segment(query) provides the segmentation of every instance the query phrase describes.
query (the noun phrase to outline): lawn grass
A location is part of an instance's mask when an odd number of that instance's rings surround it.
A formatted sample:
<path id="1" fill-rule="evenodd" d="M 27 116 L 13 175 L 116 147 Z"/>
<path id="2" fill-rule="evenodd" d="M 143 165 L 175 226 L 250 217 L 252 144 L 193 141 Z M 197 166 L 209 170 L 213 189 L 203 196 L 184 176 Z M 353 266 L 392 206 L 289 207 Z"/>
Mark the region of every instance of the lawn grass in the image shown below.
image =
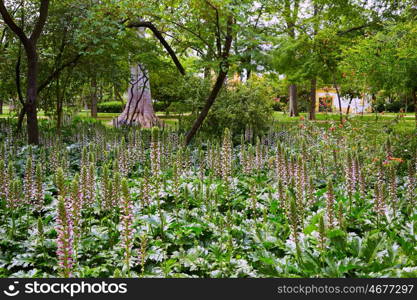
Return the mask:
<path id="1" fill-rule="evenodd" d="M 400 119 L 398 113 L 365 113 L 367 114 L 350 115 L 349 120 L 357 122 L 366 122 L 370 125 L 374 123 L 379 127 L 382 125 L 393 125 L 394 129 L 405 130 L 412 130 L 415 126 L 415 117 L 414 113 L 404 113 Z M 290 117 L 287 113 L 274 111 L 273 116 L 275 121 L 282 124 L 299 122 L 304 119 L 308 119 L 308 113 L 303 112 L 297 117 Z M 174 113 L 167 114 L 161 111 L 155 114 L 169 126 L 175 126 L 178 122 L 179 115 Z M 325 123 L 333 121 L 338 122 L 340 119 L 340 115 L 337 112 L 333 113 L 316 113 L 316 121 Z M 97 119 L 106 126 L 112 126 L 111 121 L 119 115 L 119 113 L 107 113 L 99 112 Z M 91 114 L 89 110 L 82 110 L 75 115 L 81 118 L 91 118 Z M 12 117 L 9 111 L 9 107 L 7 105 L 3 107 L 3 114 L 0 114 L 0 118 L 5 118 Z M 48 118 L 42 110 L 37 112 L 40 118 Z M 342 117 L 346 118 L 345 113 Z"/>
<path id="2" fill-rule="evenodd" d="M 352 120 L 370 121 L 381 120 L 391 120 L 396 118 L 400 115 L 397 113 L 377 113 L 379 114 L 371 113 L 367 113 L 365 114 L 351 114 L 348 118 Z M 297 121 L 301 118 L 308 118 L 308 113 L 303 112 L 299 114 L 299 117 L 291 117 L 287 114 L 282 112 L 274 112 L 273 114 L 275 119 L 286 122 L 293 121 Z M 330 120 L 339 121 L 340 119 L 339 113 L 316 113 L 316 120 L 321 121 L 332 121 Z M 415 117 L 414 113 L 409 113 L 405 114 L 402 114 L 405 120 L 413 122 Z M 343 114 L 343 117 L 346 118 L 346 114 Z"/>

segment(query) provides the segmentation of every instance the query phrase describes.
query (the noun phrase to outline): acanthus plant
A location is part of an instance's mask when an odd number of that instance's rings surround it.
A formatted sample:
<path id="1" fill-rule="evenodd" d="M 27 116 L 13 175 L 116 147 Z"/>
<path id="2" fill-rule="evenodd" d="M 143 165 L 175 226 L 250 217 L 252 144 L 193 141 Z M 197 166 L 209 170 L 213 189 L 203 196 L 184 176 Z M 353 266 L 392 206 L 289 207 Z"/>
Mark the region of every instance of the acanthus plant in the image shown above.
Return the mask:
<path id="1" fill-rule="evenodd" d="M 334 191 L 333 184 L 331 179 L 328 179 L 327 183 L 326 202 L 326 224 L 327 222 L 329 228 L 332 228 L 336 226 L 335 213 L 335 196 Z"/>
<path id="2" fill-rule="evenodd" d="M 129 192 L 128 183 L 126 179 L 121 180 L 121 190 L 120 213 L 121 213 L 120 220 L 120 243 L 123 251 L 123 255 L 124 269 L 126 270 L 126 274 L 130 277 L 130 269 L 135 230 L 133 227 L 133 207 L 131 199 Z"/>
<path id="3" fill-rule="evenodd" d="M 57 189 L 57 192 L 59 196 L 65 197 L 66 193 L 65 178 L 64 170 L 60 167 L 59 167 L 56 172 L 54 176 L 55 185 Z"/>
<path id="4" fill-rule="evenodd" d="M 155 177 L 159 176 L 159 174 L 161 167 L 161 154 L 159 138 L 160 134 L 159 133 L 159 129 L 155 126 L 152 130 L 151 149 L 150 153 L 151 171 L 153 176 Z"/>
<path id="5" fill-rule="evenodd" d="M 221 176 L 222 178 L 226 183 L 230 182 L 230 177 L 232 174 L 232 141 L 231 132 L 226 128 L 223 136 L 223 140 L 221 154 Z"/>
<path id="6" fill-rule="evenodd" d="M 41 164 L 38 163 L 36 166 L 35 173 L 35 177 L 33 191 L 34 189 L 33 198 L 33 203 L 38 211 L 42 209 L 44 204 L 44 176 Z"/>
<path id="7" fill-rule="evenodd" d="M 71 218 L 73 230 L 73 241 L 75 256 L 76 258 L 77 254 L 78 246 L 81 240 L 82 230 L 82 222 L 83 196 L 79 188 L 79 177 L 77 173 L 72 181 L 70 187 L 70 193 L 69 198 L 65 199 L 68 203 L 70 216 Z"/>
<path id="8" fill-rule="evenodd" d="M 7 169 L 4 160 L 0 160 L 0 174 L 2 174 L 2 176 L 0 176 L 0 186 L 2 187 L 0 190 L 0 199 L 4 199 L 6 197 L 7 191 L 9 187 L 9 179 Z"/>
<path id="9" fill-rule="evenodd" d="M 26 205 L 30 205 L 34 196 L 35 192 L 34 187 L 34 182 L 33 178 L 34 173 L 33 166 L 32 158 L 30 155 L 27 159 L 25 170 L 24 179 L 24 191 L 25 203 Z"/>
<path id="10" fill-rule="evenodd" d="M 13 277 L 70 276 L 107 277 L 111 276 L 152 277 L 170 276 L 183 277 L 223 277 L 227 276 L 262 277 L 342 277 L 415 276 L 415 238 L 412 234 L 415 197 L 415 162 L 409 158 L 410 149 L 402 156 L 396 139 L 388 152 L 367 135 L 365 128 L 358 133 L 342 128 L 331 129 L 304 122 L 305 128 L 284 127 L 285 134 L 270 133 L 262 137 L 241 138 L 242 144 L 233 145 L 228 134 L 208 142 L 201 137 L 202 144 L 185 146 L 176 133 L 158 131 L 158 138 L 152 137 L 152 129 L 109 129 L 97 124 L 85 124 L 81 121 L 68 130 L 65 141 L 46 134 L 41 138 L 45 144 L 36 149 L 36 155 L 28 155 L 17 146 L 2 143 L 0 168 L 6 176 L 0 177 L 1 229 L 6 233 L 1 249 L 9 260 L 2 258 L 0 263 L 5 265 L 0 275 Z M 24 190 L 31 177 L 34 194 L 30 205 L 24 205 Z M 394 218 L 392 203 L 393 189 L 398 199 Z M 125 149 L 120 148 L 121 136 L 125 137 Z M 60 249 L 54 254 L 55 238 Z M 24 166 L 30 157 L 32 167 Z M 395 187 L 392 180 L 393 170 L 396 178 Z M 29 235 L 37 229 L 35 239 Z M 380 141 L 386 138 L 382 130 Z M 353 200 L 349 206 L 349 193 Z"/>
<path id="11" fill-rule="evenodd" d="M 74 239 L 73 224 L 70 206 L 68 202 L 67 203 L 61 195 L 58 198 L 56 223 L 57 225 L 57 249 L 58 267 L 58 271 L 61 277 L 68 278 L 73 277 L 74 267 Z"/>
<path id="12" fill-rule="evenodd" d="M 110 173 L 108 165 L 104 165 L 102 168 L 102 172 L 101 185 L 100 189 L 101 191 L 101 206 L 103 210 L 110 211 L 113 206 L 113 183 L 110 176 Z"/>
<path id="13" fill-rule="evenodd" d="M 417 202 L 417 160 L 416 158 L 416 163 L 414 164 L 410 161 L 408 164 L 408 171 L 407 186 L 406 197 L 407 195 L 407 200 L 410 206 L 414 208 L 414 207 Z"/>

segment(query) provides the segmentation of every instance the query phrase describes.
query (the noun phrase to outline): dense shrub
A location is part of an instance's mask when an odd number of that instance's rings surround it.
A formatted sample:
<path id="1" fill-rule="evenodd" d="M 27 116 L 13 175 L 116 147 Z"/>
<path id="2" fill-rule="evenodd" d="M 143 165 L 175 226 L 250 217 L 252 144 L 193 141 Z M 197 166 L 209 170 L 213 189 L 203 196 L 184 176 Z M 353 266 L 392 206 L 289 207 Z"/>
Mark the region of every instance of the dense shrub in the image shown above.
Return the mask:
<path id="1" fill-rule="evenodd" d="M 157 111 L 166 111 L 170 105 L 172 103 L 170 102 L 154 101 L 153 104 L 154 110 Z"/>
<path id="2" fill-rule="evenodd" d="M 98 104 L 98 112 L 111 113 L 120 113 L 123 111 L 125 104 L 122 103 L 118 101 L 111 101 L 107 102 L 102 102 Z"/>
<path id="3" fill-rule="evenodd" d="M 414 110 L 414 104 L 410 101 L 407 106 L 405 100 L 396 100 L 390 103 L 385 101 L 385 99 L 379 99 L 374 105 L 374 109 L 378 112 L 384 112 L 382 111 L 388 112 L 392 112 L 397 113 L 401 111 L 405 111 L 407 107 L 407 112 L 413 112 Z"/>
<path id="4" fill-rule="evenodd" d="M 272 106 L 274 111 L 287 111 L 288 103 L 288 98 L 286 97 L 278 97 L 274 99 L 273 106 Z"/>
<path id="5" fill-rule="evenodd" d="M 156 111 L 166 111 L 171 104 L 179 103 L 185 107 L 187 111 L 192 111 L 196 103 L 197 105 L 203 102 L 207 96 L 212 83 L 210 80 L 202 78 L 193 74 L 189 74 L 185 76 L 179 75 L 177 69 L 167 69 L 158 76 L 154 75 L 151 79 L 151 85 L 152 97 L 156 100 L 154 103 L 154 107 Z M 174 107 L 178 105 L 173 105 Z"/>
<path id="6" fill-rule="evenodd" d="M 392 112 L 398 112 L 402 109 L 404 109 L 404 104 L 397 100 L 398 101 L 394 101 L 391 103 L 386 103 L 385 106 L 385 111 Z"/>
<path id="7" fill-rule="evenodd" d="M 243 132 L 247 126 L 253 129 L 254 134 L 261 134 L 266 131 L 273 118 L 273 111 L 272 107 L 274 102 L 273 90 L 270 86 L 263 84 L 263 81 L 257 78 L 255 78 L 246 83 L 239 83 L 230 85 L 226 88 L 223 88 L 210 111 L 201 129 L 201 132 L 210 136 L 216 136 L 223 132 L 225 128 L 229 128 L 234 134 L 239 134 Z M 193 114 L 188 116 L 185 125 L 190 126 L 197 116 Z"/>

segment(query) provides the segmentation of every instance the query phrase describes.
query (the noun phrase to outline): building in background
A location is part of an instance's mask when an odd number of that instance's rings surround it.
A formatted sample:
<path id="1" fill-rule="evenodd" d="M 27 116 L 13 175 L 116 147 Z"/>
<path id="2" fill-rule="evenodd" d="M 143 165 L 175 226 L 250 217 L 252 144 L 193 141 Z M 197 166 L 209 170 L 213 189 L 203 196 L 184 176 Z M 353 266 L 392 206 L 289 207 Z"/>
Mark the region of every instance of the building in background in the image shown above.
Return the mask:
<path id="1" fill-rule="evenodd" d="M 316 112 L 339 112 L 339 107 L 338 98 L 336 89 L 333 87 L 324 87 L 316 90 Z M 363 95 L 360 97 L 354 97 L 352 98 L 344 96 L 340 96 L 342 112 L 346 113 L 349 106 L 349 113 L 366 113 L 372 111 L 371 102 L 371 97 L 368 95 Z M 339 88 L 339 94 L 341 91 Z"/>

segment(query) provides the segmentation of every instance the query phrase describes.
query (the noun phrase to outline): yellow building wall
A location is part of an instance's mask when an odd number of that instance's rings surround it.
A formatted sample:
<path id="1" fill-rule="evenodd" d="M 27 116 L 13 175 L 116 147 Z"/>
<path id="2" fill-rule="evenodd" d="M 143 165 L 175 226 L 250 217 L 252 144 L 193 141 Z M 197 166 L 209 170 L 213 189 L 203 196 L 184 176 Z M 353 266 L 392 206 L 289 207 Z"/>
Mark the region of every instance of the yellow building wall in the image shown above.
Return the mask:
<path id="1" fill-rule="evenodd" d="M 333 112 L 338 111 L 339 111 L 339 107 L 337 101 L 337 92 L 335 88 L 331 87 L 325 87 L 317 89 L 316 90 L 316 99 L 315 108 L 317 113 L 319 110 L 319 98 L 324 96 L 325 95 L 331 98 L 332 98 L 332 108 Z M 365 106 L 364 104 L 366 100 L 365 99 L 365 95 L 362 95 L 360 99 L 360 106 Z M 365 108 L 365 112 L 371 112 L 372 110 L 371 106 L 369 104 L 369 106 Z M 347 107 L 342 107 L 342 112 L 346 112 L 347 111 Z M 353 112 L 353 107 L 351 107 L 351 112 Z"/>
<path id="2" fill-rule="evenodd" d="M 315 108 L 317 113 L 319 110 L 319 97 L 322 97 L 322 94 L 328 94 L 326 93 L 332 94 L 336 94 L 336 89 L 334 88 L 330 88 L 325 87 L 317 89 L 316 90 L 316 99 Z M 335 100 L 336 100 L 334 95 L 329 95 L 332 99 L 332 106 L 335 107 Z"/>

